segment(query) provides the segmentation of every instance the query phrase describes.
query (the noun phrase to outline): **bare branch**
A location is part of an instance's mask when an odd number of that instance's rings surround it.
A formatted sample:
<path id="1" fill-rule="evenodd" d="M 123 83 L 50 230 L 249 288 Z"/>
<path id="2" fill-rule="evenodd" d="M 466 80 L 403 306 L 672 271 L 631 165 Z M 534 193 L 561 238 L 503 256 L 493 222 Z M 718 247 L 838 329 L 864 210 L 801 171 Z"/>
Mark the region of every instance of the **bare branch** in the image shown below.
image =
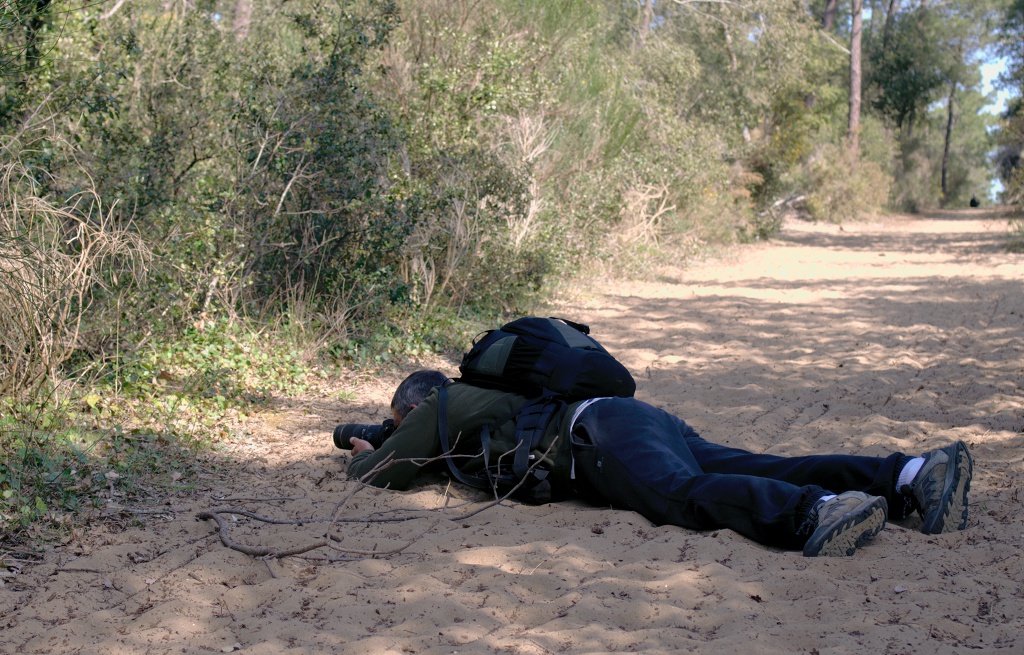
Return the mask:
<path id="1" fill-rule="evenodd" d="M 216 522 L 222 543 L 229 548 L 256 557 L 274 557 L 279 558 L 303 553 L 320 548 L 328 546 L 329 542 L 325 539 L 305 545 L 289 549 L 281 550 L 248 546 L 234 542 L 230 537 L 226 521 L 216 512 L 201 512 L 195 517 L 199 520 L 212 520 Z"/>
<path id="2" fill-rule="evenodd" d="M 233 508 L 219 508 L 208 510 L 209 513 L 218 514 L 228 514 L 244 516 L 266 523 L 272 524 L 289 525 L 302 525 L 312 523 L 321 523 L 326 522 L 330 519 L 317 518 L 281 519 L 260 515 L 250 511 Z"/>
<path id="3" fill-rule="evenodd" d="M 432 458 L 395 458 L 388 456 L 360 478 L 350 492 L 336 504 L 328 518 L 315 517 L 286 519 L 264 516 L 252 511 L 235 508 L 220 508 L 201 512 L 196 515 L 197 520 L 212 520 L 216 522 L 220 539 L 225 546 L 253 557 L 278 558 L 301 555 L 321 548 L 344 554 L 367 557 L 382 557 L 400 553 L 436 527 L 442 518 L 452 521 L 464 521 L 506 501 L 521 488 L 529 477 L 525 477 L 504 493 L 499 493 L 496 483 L 492 488 L 494 499 L 481 507 L 455 515 L 449 514 L 452 510 L 471 504 L 471 500 L 453 507 L 448 504 L 449 497 L 446 489 L 443 507 L 431 509 L 418 509 L 400 508 L 375 512 L 359 517 L 342 517 L 338 514 L 358 492 L 371 486 L 371 480 L 390 467 L 402 463 L 412 463 L 421 466 L 451 457 L 467 459 L 475 459 L 481 455 L 459 455 L 446 453 Z M 329 523 L 323 537 L 305 544 L 285 549 L 249 546 L 235 542 L 230 536 L 228 524 L 223 515 L 228 514 L 242 516 L 273 525 L 299 525 L 319 523 Z M 388 550 L 370 550 L 345 548 L 338 545 L 343 538 L 331 533 L 337 523 L 388 523 L 409 521 L 439 514 L 439 518 L 404 544 Z M 557 436 L 538 459 L 529 467 L 528 472 L 533 472 L 548 456 L 558 441 Z M 408 515 L 389 517 L 385 514 L 409 511 Z M 351 561 L 352 558 L 326 558 L 326 561 Z"/>
<path id="4" fill-rule="evenodd" d="M 111 18 L 121 7 L 124 4 L 125 0 L 118 0 L 110 10 L 102 15 L 101 18 L 104 20 Z"/>
<path id="5" fill-rule="evenodd" d="M 733 6 L 742 9 L 746 11 L 750 11 L 750 9 L 741 3 L 728 0 L 673 0 L 674 3 L 682 6 L 686 6 L 698 4 L 716 4 Z"/>

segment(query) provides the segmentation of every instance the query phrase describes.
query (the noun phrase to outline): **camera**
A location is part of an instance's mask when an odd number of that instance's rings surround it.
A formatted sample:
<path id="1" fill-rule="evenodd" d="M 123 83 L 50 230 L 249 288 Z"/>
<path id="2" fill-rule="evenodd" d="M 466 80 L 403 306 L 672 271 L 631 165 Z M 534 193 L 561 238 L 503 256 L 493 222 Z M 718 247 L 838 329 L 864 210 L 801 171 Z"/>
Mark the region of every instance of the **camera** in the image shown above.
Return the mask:
<path id="1" fill-rule="evenodd" d="M 351 439 L 356 438 L 364 440 L 370 443 L 377 450 L 394 432 L 396 428 L 393 419 L 387 419 L 380 425 L 352 424 L 341 424 L 334 429 L 333 438 L 335 446 L 340 449 L 352 449 L 353 445 Z"/>

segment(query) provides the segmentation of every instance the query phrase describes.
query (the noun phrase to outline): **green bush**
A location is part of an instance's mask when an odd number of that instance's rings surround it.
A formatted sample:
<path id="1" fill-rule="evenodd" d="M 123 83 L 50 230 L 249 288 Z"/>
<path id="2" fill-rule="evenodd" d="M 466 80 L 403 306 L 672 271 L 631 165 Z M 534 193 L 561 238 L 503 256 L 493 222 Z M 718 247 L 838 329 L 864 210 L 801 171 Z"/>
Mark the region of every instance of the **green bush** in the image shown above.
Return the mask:
<path id="1" fill-rule="evenodd" d="M 805 167 L 810 190 L 806 198 L 807 211 L 813 219 L 837 223 L 858 218 L 863 214 L 879 210 L 887 202 L 891 180 L 877 164 L 869 160 L 859 158 L 846 144 L 838 146 L 828 146 L 821 148 Z"/>
<path id="2" fill-rule="evenodd" d="M 1024 196 L 1024 167 L 1016 167 L 1011 173 L 1006 181 L 1004 189 L 1004 197 L 1012 202 L 1009 222 L 1010 236 L 1008 247 L 1013 252 L 1024 252 L 1024 204 L 1022 200 Z"/>

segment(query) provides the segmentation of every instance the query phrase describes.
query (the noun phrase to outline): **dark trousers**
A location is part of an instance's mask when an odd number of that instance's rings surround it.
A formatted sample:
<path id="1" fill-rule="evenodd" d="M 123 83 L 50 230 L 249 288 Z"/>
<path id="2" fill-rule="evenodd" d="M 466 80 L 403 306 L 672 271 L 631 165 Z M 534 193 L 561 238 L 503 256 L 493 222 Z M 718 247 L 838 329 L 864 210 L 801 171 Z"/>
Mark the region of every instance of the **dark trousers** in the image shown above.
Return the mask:
<path id="1" fill-rule="evenodd" d="M 701 438 L 694 429 L 675 416 L 635 399 L 614 398 L 600 401 L 586 408 L 576 420 L 571 436 L 576 478 L 584 480 L 587 494 L 616 507 L 636 511 L 658 525 L 669 524 L 697 530 L 729 528 L 761 544 L 788 549 L 801 549 L 809 534 L 805 523 L 810 506 L 824 494 L 855 490 L 885 497 L 889 504 L 891 518 L 903 518 L 905 502 L 893 488 L 899 452 L 884 458 L 843 455 L 823 455 L 788 457 L 759 454 L 711 443 Z"/>

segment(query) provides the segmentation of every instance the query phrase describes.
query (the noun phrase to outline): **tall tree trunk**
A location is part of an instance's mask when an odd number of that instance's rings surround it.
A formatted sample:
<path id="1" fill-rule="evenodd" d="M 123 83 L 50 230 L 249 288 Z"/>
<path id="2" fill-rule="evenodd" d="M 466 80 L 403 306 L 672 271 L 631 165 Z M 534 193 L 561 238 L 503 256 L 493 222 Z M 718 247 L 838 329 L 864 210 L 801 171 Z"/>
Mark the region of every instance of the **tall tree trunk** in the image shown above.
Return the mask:
<path id="1" fill-rule="evenodd" d="M 940 207 L 945 208 L 948 200 L 948 169 L 952 130 L 954 122 L 954 103 L 955 91 L 957 85 L 955 80 L 951 85 L 947 103 L 947 121 L 941 171 L 941 192 Z"/>
<path id="2" fill-rule="evenodd" d="M 822 29 L 827 32 L 831 30 L 834 25 L 838 7 L 838 0 L 827 0 L 822 19 Z"/>
<path id="3" fill-rule="evenodd" d="M 851 149 L 855 154 L 859 152 L 859 135 L 860 127 L 862 67 L 861 56 L 861 42 L 863 18 L 863 0 L 852 0 L 852 20 L 850 58 L 849 118 L 848 125 L 848 135 Z"/>
<path id="4" fill-rule="evenodd" d="M 233 32 L 237 41 L 242 41 L 246 39 L 250 27 L 252 11 L 252 0 L 237 0 L 235 7 L 233 26 Z"/>
<path id="5" fill-rule="evenodd" d="M 26 44 L 25 49 L 25 58 L 26 68 L 30 70 L 35 68 L 38 64 L 41 55 L 40 50 L 40 39 L 39 34 L 47 22 L 50 0 L 36 0 L 34 11 L 25 23 Z"/>
<path id="6" fill-rule="evenodd" d="M 889 4 L 885 20 L 883 31 L 883 44 L 887 46 L 891 37 L 891 35 L 896 14 L 900 6 L 901 0 L 889 0 Z"/>
<path id="7" fill-rule="evenodd" d="M 831 31 L 834 25 L 838 7 L 838 0 L 827 0 L 822 17 L 821 22 L 822 30 L 827 33 Z M 816 95 L 813 91 L 805 96 L 804 106 L 807 110 L 813 108 L 816 103 Z"/>
<path id="8" fill-rule="evenodd" d="M 653 22 L 654 0 L 646 0 L 643 6 L 639 33 L 641 44 L 644 44 L 647 36 L 651 29 L 651 26 Z"/>

